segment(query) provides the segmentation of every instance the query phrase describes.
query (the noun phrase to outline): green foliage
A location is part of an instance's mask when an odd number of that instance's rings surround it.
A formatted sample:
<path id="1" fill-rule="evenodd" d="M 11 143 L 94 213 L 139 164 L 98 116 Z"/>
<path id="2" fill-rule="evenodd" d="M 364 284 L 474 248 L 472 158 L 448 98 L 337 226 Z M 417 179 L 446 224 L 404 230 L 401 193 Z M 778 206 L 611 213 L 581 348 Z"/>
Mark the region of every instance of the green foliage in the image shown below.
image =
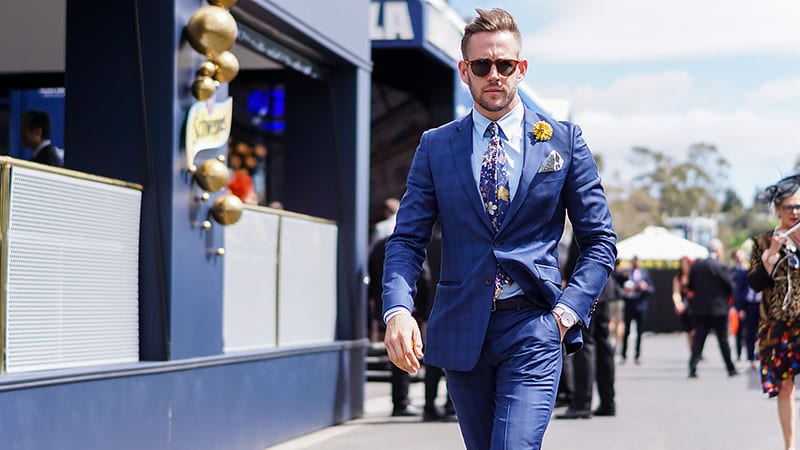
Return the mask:
<path id="1" fill-rule="evenodd" d="M 687 149 L 685 158 L 679 160 L 673 157 L 674 153 L 667 153 L 640 146 L 632 148 L 632 160 L 642 171 L 635 175 L 630 186 L 614 186 L 605 181 L 615 228 L 621 240 L 639 232 L 646 226 L 661 225 L 663 217 L 687 216 L 713 217 L 719 220 L 719 238 L 730 248 L 737 248 L 751 236 L 769 227 L 770 218 L 757 203 L 747 209 L 737 194 L 727 183 L 727 174 L 730 164 L 720 153 L 715 145 L 706 143 L 694 143 Z M 800 171 L 800 156 L 795 164 Z"/>

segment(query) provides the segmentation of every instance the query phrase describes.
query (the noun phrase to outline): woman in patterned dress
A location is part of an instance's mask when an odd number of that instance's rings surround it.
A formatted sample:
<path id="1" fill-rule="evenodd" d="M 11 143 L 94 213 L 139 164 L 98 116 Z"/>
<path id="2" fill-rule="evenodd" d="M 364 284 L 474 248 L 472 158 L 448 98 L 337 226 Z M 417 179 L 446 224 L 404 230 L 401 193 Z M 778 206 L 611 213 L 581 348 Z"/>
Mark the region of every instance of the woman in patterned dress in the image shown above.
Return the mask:
<path id="1" fill-rule="evenodd" d="M 693 331 L 688 312 L 688 303 L 691 292 L 688 287 L 689 270 L 693 262 L 691 258 L 687 256 L 682 256 L 679 261 L 679 268 L 673 277 L 673 290 L 672 297 L 675 311 L 679 318 L 682 331 L 687 332 L 688 342 L 688 347 L 691 351 L 691 347 L 693 336 Z"/>
<path id="2" fill-rule="evenodd" d="M 794 227 L 800 220 L 800 173 L 783 179 L 760 194 L 758 199 L 768 204 L 777 216 L 779 223 L 774 231 L 762 233 L 754 237 L 749 283 L 754 290 L 763 294 L 760 310 L 760 323 L 758 335 L 759 354 L 761 366 L 762 390 L 771 397 L 777 396 L 778 414 L 786 449 L 794 449 L 795 421 L 794 378 L 800 371 L 800 258 L 797 253 L 800 242 L 800 227 Z"/>

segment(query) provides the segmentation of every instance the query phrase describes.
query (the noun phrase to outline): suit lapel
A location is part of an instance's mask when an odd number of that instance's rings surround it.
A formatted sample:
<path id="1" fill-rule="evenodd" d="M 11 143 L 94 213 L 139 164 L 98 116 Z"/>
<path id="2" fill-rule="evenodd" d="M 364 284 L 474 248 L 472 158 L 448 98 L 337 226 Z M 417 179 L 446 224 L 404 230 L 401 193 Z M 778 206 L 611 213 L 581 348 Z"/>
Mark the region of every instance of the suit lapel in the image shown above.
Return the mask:
<path id="1" fill-rule="evenodd" d="M 521 206 L 527 198 L 531 184 L 546 156 L 545 151 L 548 147 L 543 143 L 534 141 L 532 132 L 534 121 L 539 119 L 537 115 L 528 109 L 525 109 L 524 125 L 523 132 L 523 166 L 522 171 L 517 189 L 505 217 L 500 231 L 507 227 L 509 223 L 519 210 Z"/>
<path id="2" fill-rule="evenodd" d="M 488 229 L 493 230 L 489 217 L 484 208 L 473 173 L 471 161 L 473 147 L 472 138 L 472 131 L 473 123 L 471 114 L 468 114 L 457 124 L 455 132 L 450 141 L 451 151 L 459 178 L 464 189 L 469 202 L 480 219 Z"/>

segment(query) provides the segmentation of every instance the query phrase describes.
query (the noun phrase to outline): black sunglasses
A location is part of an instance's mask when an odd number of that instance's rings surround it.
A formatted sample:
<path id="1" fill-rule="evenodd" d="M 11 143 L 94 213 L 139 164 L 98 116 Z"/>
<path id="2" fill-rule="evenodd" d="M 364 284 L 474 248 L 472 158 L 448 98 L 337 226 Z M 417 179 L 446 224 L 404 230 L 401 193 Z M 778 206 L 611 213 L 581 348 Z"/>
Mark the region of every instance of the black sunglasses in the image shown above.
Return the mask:
<path id="1" fill-rule="evenodd" d="M 503 76 L 509 76 L 516 70 L 520 61 L 512 59 L 500 59 L 496 60 L 484 59 L 478 59 L 474 60 L 466 60 L 465 63 L 469 65 L 473 74 L 479 77 L 484 77 L 488 75 L 493 64 L 496 68 L 498 73 Z"/>

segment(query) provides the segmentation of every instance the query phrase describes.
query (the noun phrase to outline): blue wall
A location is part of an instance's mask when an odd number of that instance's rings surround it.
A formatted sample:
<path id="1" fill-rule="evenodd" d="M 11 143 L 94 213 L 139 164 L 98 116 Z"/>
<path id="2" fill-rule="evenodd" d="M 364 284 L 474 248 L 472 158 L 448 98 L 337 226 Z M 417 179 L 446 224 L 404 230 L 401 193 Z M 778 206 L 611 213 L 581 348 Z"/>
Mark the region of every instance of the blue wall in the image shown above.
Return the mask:
<path id="1" fill-rule="evenodd" d="M 28 383 L 41 385 L 36 388 L 15 389 L 25 380 L 17 378 L 14 384 L 0 383 L 0 429 L 4 449 L 169 449 L 260 449 L 342 421 L 349 417 L 348 393 L 351 379 L 363 376 L 362 363 L 364 350 L 346 346 L 330 346 L 316 350 L 309 349 L 260 360 L 258 356 L 207 360 L 194 360 L 179 364 L 156 363 L 131 371 L 98 375 L 99 379 L 58 384 L 58 379 L 40 380 L 30 377 Z"/>

